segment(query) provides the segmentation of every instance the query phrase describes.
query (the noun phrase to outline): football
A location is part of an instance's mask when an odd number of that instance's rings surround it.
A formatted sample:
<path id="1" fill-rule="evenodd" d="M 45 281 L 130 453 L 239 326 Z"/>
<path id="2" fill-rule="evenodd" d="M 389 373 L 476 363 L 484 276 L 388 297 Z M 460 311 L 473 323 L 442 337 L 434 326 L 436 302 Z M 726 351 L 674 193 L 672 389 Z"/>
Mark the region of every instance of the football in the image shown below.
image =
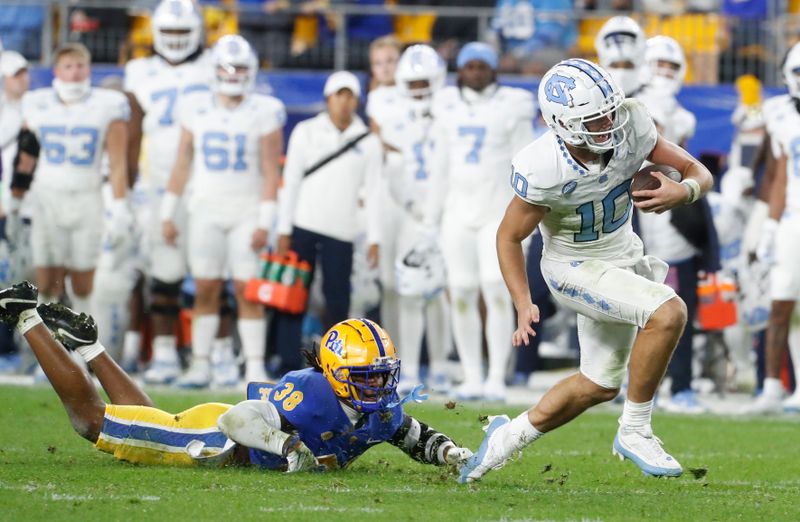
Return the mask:
<path id="1" fill-rule="evenodd" d="M 642 190 L 655 190 L 661 186 L 661 181 L 651 173 L 656 170 L 669 177 L 678 183 L 681 179 L 681 175 L 677 170 L 670 166 L 661 164 L 662 165 L 649 165 L 641 169 L 633 176 L 630 188 L 631 193 Z M 648 198 L 637 197 L 631 196 L 635 202 L 643 201 Z"/>

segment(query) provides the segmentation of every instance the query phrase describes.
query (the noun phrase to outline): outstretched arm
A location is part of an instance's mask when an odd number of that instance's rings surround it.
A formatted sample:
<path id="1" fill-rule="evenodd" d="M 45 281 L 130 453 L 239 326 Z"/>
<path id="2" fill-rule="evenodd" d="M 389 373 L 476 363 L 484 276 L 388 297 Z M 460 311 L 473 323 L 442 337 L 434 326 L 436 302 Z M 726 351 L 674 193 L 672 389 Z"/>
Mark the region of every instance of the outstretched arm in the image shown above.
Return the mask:
<path id="1" fill-rule="evenodd" d="M 291 472 L 317 468 L 318 464 L 314 455 L 297 436 L 283 431 L 286 423 L 273 404 L 267 401 L 255 400 L 248 400 L 239 403 L 218 418 L 217 424 L 220 429 L 231 440 L 246 447 L 261 450 L 287 458 L 289 466 L 287 471 Z"/>
<path id="2" fill-rule="evenodd" d="M 394 435 L 389 441 L 393 445 L 398 447 L 412 458 L 420 462 L 436 465 L 458 465 L 473 455 L 469 449 L 460 447 L 448 436 L 417 420 L 410 415 L 404 414 L 403 423 Z"/>

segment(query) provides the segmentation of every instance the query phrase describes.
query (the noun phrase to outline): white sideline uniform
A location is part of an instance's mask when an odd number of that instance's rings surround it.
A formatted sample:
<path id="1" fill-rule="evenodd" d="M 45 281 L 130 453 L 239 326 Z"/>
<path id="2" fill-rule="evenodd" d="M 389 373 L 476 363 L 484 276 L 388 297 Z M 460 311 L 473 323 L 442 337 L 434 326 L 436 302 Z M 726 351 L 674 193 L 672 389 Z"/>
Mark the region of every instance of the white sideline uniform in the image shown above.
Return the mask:
<path id="1" fill-rule="evenodd" d="M 433 108 L 434 126 L 431 133 L 436 139 L 432 169 L 431 198 L 444 198 L 441 222 L 441 246 L 448 274 L 448 283 L 451 288 L 476 288 L 481 283 L 503 283 L 495 249 L 495 234 L 512 194 L 507 184 L 509 166 L 512 156 L 533 140 L 533 121 L 535 113 L 535 103 L 531 92 L 516 88 L 500 87 L 473 103 L 466 103 L 458 87 L 446 87 L 435 95 Z"/>
<path id="2" fill-rule="evenodd" d="M 776 300 L 800 300 L 800 232 L 800 116 L 791 97 L 787 94 L 768 99 L 764 106 L 766 125 L 776 158 L 783 154 L 787 155 L 786 170 L 787 180 L 785 209 L 775 236 L 775 263 L 770 272 L 771 299 Z"/>
<path id="3" fill-rule="evenodd" d="M 382 228 L 381 235 L 382 241 L 379 251 L 379 272 L 381 284 L 385 289 L 394 289 L 396 286 L 394 264 L 397 254 L 397 242 L 393 239 L 397 237 L 404 212 L 402 195 L 398 189 L 397 180 L 402 179 L 404 166 L 402 153 L 385 150 L 383 170 L 382 168 L 384 182 L 381 187 L 382 217 L 381 222 Z M 380 126 L 382 141 L 386 141 L 383 135 L 397 118 L 404 117 L 401 113 L 401 96 L 395 86 L 382 86 L 369 93 L 365 110 L 367 116 Z"/>
<path id="4" fill-rule="evenodd" d="M 589 173 L 576 164 L 557 135 L 550 130 L 514 157 L 511 182 L 517 196 L 527 202 L 549 208 L 540 225 L 545 247 L 540 267 L 555 300 L 578 313 L 578 329 L 581 348 L 580 372 L 597 384 L 609 389 L 618 388 L 621 384 L 637 329 L 644 327 L 652 313 L 662 304 L 675 296 L 674 291 L 662 283 L 667 271 L 667 265 L 657 258 L 643 255 L 642 242 L 633 231 L 631 223 L 632 205 L 629 190 L 632 177 L 655 146 L 657 137 L 655 126 L 641 102 L 629 98 L 623 104 L 631 116 L 625 127 L 628 139 L 616 149 L 608 165 L 600 173 Z"/>
<path id="5" fill-rule="evenodd" d="M 186 208 L 180 202 L 174 216 L 178 234 L 175 246 L 164 242 L 159 212 L 162 198 L 174 164 L 180 135 L 179 108 L 182 98 L 195 93 L 208 92 L 214 72 L 210 57 L 210 53 L 206 51 L 195 60 L 173 66 L 157 55 L 132 60 L 126 64 L 124 90 L 133 94 L 144 112 L 142 124 L 144 160 L 137 183 L 139 191 L 146 194 L 146 203 L 139 208 L 138 222 L 142 224 L 142 251 L 147 260 L 145 264 L 147 273 L 156 279 L 166 282 L 180 281 L 187 273 L 186 250 Z"/>
<path id="6" fill-rule="evenodd" d="M 386 185 L 392 200 L 400 212 L 397 227 L 392 235 L 384 237 L 393 243 L 394 257 L 388 260 L 393 269 L 397 257 L 404 255 L 424 238 L 424 229 L 421 225 L 424 206 L 427 200 L 429 183 L 429 175 L 435 138 L 432 133 L 432 117 L 415 116 L 412 104 L 392 88 L 393 97 L 390 101 L 384 102 L 385 110 L 372 118 L 381 126 L 381 140 L 400 151 L 399 167 L 386 177 Z M 383 97 L 389 98 L 386 92 Z"/>
<path id="7" fill-rule="evenodd" d="M 258 208 L 262 199 L 263 177 L 261 170 L 260 138 L 283 127 L 287 118 L 283 103 L 273 97 L 257 94 L 248 94 L 236 108 L 228 109 L 217 104 L 215 95 L 210 92 L 186 98 L 182 103 L 180 121 L 182 126 L 193 134 L 194 153 L 192 189 L 188 197 L 189 232 L 188 245 L 190 271 L 195 278 L 210 279 L 224 278 L 229 275 L 235 279 L 245 281 L 257 275 L 258 255 L 250 246 L 252 235 L 258 227 Z"/>
<path id="8" fill-rule="evenodd" d="M 36 267 L 63 266 L 78 271 L 94 270 L 99 255 L 103 225 L 103 203 L 101 193 L 102 176 L 101 165 L 108 127 L 114 121 L 125 121 L 129 119 L 130 109 L 127 99 L 122 93 L 94 87 L 83 100 L 72 104 L 63 104 L 51 88 L 43 88 L 25 94 L 23 98 L 23 117 L 29 129 L 35 133 L 41 145 L 41 149 L 31 190 L 32 209 L 36 219 L 32 223 L 31 237 L 33 261 Z"/>

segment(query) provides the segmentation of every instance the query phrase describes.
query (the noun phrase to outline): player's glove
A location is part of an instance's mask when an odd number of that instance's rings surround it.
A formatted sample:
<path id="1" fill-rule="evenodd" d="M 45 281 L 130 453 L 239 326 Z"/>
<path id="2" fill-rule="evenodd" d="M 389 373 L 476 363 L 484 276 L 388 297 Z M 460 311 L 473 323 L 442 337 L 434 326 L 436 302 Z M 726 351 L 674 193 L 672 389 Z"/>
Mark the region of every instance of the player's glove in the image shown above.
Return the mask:
<path id="1" fill-rule="evenodd" d="M 117 245 L 127 238 L 131 237 L 133 233 L 134 220 L 131 212 L 125 199 L 115 199 L 109 207 L 106 235 L 108 241 L 113 245 Z"/>
<path id="2" fill-rule="evenodd" d="M 771 219 L 767 219 L 762 226 L 760 237 L 756 250 L 756 257 L 761 261 L 769 265 L 775 263 L 775 237 L 778 226 L 778 221 Z"/>
<path id="3" fill-rule="evenodd" d="M 286 453 L 286 457 L 288 464 L 287 472 L 291 473 L 293 472 L 317 470 L 321 467 L 314 454 L 303 442 L 297 438 L 293 441 L 289 441 L 290 445 Z"/>
<path id="4" fill-rule="evenodd" d="M 473 455 L 473 453 L 470 449 L 453 446 L 446 452 L 444 457 L 447 465 L 455 466 L 459 466 L 463 463 Z"/>

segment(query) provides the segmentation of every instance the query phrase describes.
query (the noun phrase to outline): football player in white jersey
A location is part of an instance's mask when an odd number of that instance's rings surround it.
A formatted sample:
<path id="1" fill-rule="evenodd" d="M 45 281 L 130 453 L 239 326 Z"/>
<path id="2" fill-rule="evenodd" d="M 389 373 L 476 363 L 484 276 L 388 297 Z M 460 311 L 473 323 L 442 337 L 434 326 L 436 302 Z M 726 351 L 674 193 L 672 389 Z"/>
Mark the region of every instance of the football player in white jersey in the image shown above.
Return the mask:
<path id="1" fill-rule="evenodd" d="M 631 97 L 636 96 L 645 85 L 648 78 L 648 70 L 645 66 L 646 38 L 644 32 L 637 22 L 627 16 L 616 16 L 611 18 L 602 26 L 595 39 L 595 48 L 598 54 L 599 63 L 606 69 L 626 96 Z"/>
<path id="2" fill-rule="evenodd" d="M 591 406 L 613 399 L 618 393 L 627 367 L 629 375 L 628 393 L 613 446 L 614 454 L 633 460 L 647 475 L 676 477 L 683 472 L 679 463 L 665 452 L 651 428 L 652 400 L 686 322 L 686 306 L 670 287 L 662 284 L 667 264 L 643 253 L 642 243 L 631 228 L 631 206 L 655 213 L 697 200 L 712 187 L 712 176 L 704 166 L 679 147 L 659 136 L 644 106 L 638 100 L 626 99 L 608 72 L 587 60 L 571 59 L 558 63 L 544 75 L 539 87 L 539 104 L 550 131 L 514 156 L 511 180 L 516 195 L 509 204 L 497 234 L 497 251 L 507 286 L 517 308 L 518 326 L 512 337 L 515 345 L 527 344 L 534 332 L 530 324 L 539 320 L 539 310 L 531 301 L 521 243 L 539 225 L 545 243 L 541 269 L 554 298 L 578 314 L 581 349 L 580 371 L 553 386 L 536 405 L 511 421 L 507 416 L 492 417 L 480 449 L 461 470 L 460 482 L 468 482 L 504 465 L 512 455 L 543 435 L 573 419 Z M 658 172 L 659 189 L 636 192 L 637 202 L 631 203 L 630 180 L 645 160 L 675 167 L 684 177 L 679 184 Z"/>
<path id="3" fill-rule="evenodd" d="M 33 220 L 31 233 L 32 251 L 37 280 L 43 300 L 56 300 L 62 295 L 65 272 L 69 271 L 72 287 L 74 308 L 89 313 L 94 272 L 99 254 L 103 222 L 102 180 L 101 163 L 104 148 L 108 153 L 113 200 L 111 210 L 113 222 L 128 223 L 131 219 L 126 199 L 128 184 L 126 156 L 127 144 L 127 126 L 130 110 L 126 96 L 114 91 L 92 87 L 90 83 L 90 53 L 82 44 L 70 43 L 58 49 L 54 58 L 54 78 L 52 87 L 34 90 L 22 97 L 23 126 L 36 135 L 41 146 L 31 191 Z"/>
<path id="4" fill-rule="evenodd" d="M 0 150 L 2 154 L 2 181 L 0 191 L 2 198 L 0 202 L 0 215 L 5 215 L 5 237 L 9 243 L 9 275 L 15 279 L 34 279 L 30 253 L 30 232 L 31 210 L 26 194 L 17 188 L 12 189 L 14 163 L 17 153 L 17 140 L 23 123 L 22 106 L 22 98 L 30 86 L 29 64 L 23 56 L 15 51 L 5 50 L 0 56 L 0 71 L 3 87 L 0 97 Z"/>
<path id="5" fill-rule="evenodd" d="M 403 345 L 402 334 L 399 325 L 399 296 L 396 289 L 395 273 L 396 243 L 394 239 L 398 232 L 403 210 L 392 195 L 391 183 L 395 180 L 401 178 L 404 167 L 402 153 L 384 140 L 384 156 L 383 175 L 386 182 L 382 184 L 381 206 L 382 210 L 382 238 L 385 239 L 379 250 L 379 258 L 378 269 L 381 286 L 380 310 L 381 322 L 388 332 L 392 332 L 393 338 L 399 347 Z M 365 110 L 371 130 L 377 135 L 381 135 L 380 121 L 402 117 L 398 112 L 400 95 L 395 84 L 395 73 L 402 49 L 399 41 L 393 35 L 376 39 L 370 45 L 370 65 L 373 88 L 368 92 Z M 358 263 L 354 260 L 354 273 Z"/>
<path id="6" fill-rule="evenodd" d="M 676 98 L 682 87 L 686 71 L 686 61 L 684 53 L 679 43 L 669 36 L 655 36 L 647 40 L 645 58 L 650 71 L 647 87 L 641 97 L 659 127 L 662 134 L 668 140 L 685 147 L 689 139 L 694 135 L 696 126 L 696 119 L 694 115 L 680 104 Z"/>
<path id="7" fill-rule="evenodd" d="M 394 230 L 386 234 L 381 250 L 391 251 L 393 258 L 382 257 L 392 271 L 396 268 L 398 285 L 392 285 L 399 293 L 399 312 L 400 352 L 403 356 L 405 373 L 398 386 L 401 393 L 409 391 L 419 382 L 419 362 L 423 335 L 426 329 L 431 366 L 430 386 L 438 391 L 446 389 L 447 381 L 443 366 L 450 343 L 449 313 L 446 297 L 440 291 L 445 281 L 427 280 L 436 274 L 425 268 L 438 261 L 426 256 L 442 256 L 435 248 L 413 254 L 414 247 L 426 239 L 426 230 L 422 223 L 422 212 L 426 199 L 431 157 L 435 139 L 431 131 L 432 124 L 431 105 L 435 93 L 445 85 L 446 66 L 433 48 L 426 45 L 414 45 L 405 50 L 398 63 L 395 89 L 381 93 L 385 110 L 372 114 L 372 129 L 377 129 L 386 148 L 398 155 L 401 168 L 386 177 L 391 204 L 399 208 L 400 218 Z"/>
<path id="8" fill-rule="evenodd" d="M 503 285 L 502 276 L 494 249 L 494 237 L 505 207 L 512 194 L 505 180 L 511 157 L 533 140 L 533 120 L 535 116 L 535 103 L 530 92 L 521 89 L 499 86 L 495 80 L 499 57 L 488 44 L 474 42 L 464 46 L 457 57 L 458 85 L 442 89 L 435 98 L 433 107 L 434 127 L 431 133 L 436 139 L 428 198 L 424 220 L 428 226 L 440 226 L 442 251 L 444 256 L 451 303 L 453 331 L 465 378 L 454 395 L 462 400 L 482 398 L 504 401 L 506 392 L 505 377 L 511 346 L 508 341 L 513 330 L 511 302 Z M 481 293 L 487 308 L 486 326 L 489 356 L 488 377 L 484 383 L 481 356 L 482 337 L 479 303 Z"/>
<path id="9" fill-rule="evenodd" d="M 267 245 L 267 236 L 275 215 L 283 127 L 286 117 L 284 106 L 278 99 L 253 93 L 258 66 L 256 55 L 246 40 L 236 34 L 219 39 L 212 52 L 215 76 L 211 94 L 199 94 L 185 100 L 180 111 L 182 129 L 177 158 L 160 211 L 166 243 L 174 244 L 179 233 L 174 220 L 178 200 L 192 174 L 192 188 L 188 203 L 189 218 L 188 245 L 190 270 L 196 284 L 192 326 L 192 364 L 177 384 L 189 387 L 204 387 L 210 383 L 211 373 L 209 359 L 213 341 L 219 325 L 220 295 L 226 277 L 230 274 L 234 281 L 238 311 L 238 329 L 246 361 L 246 381 L 262 381 L 266 379 L 264 363 L 266 335 L 266 323 L 263 306 L 244 299 L 244 286 L 249 279 L 257 275 L 258 254 Z"/>
<path id="10" fill-rule="evenodd" d="M 144 376 L 146 381 L 152 383 L 169 383 L 180 374 L 175 332 L 181 283 L 186 274 L 186 234 L 179 234 L 175 245 L 168 245 L 163 240 L 158 210 L 174 163 L 180 132 L 176 111 L 180 100 L 191 93 L 207 91 L 214 73 L 208 55 L 203 49 L 201 16 L 192 0 L 163 0 L 156 8 L 152 18 L 154 55 L 129 61 L 125 69 L 125 89 L 131 101 L 132 113 L 129 158 L 132 179 L 136 179 L 140 160 L 140 150 L 144 150 L 143 175 L 137 181 L 149 200 L 142 208 L 144 215 L 140 219 L 144 224 L 142 250 L 147 256 L 145 271 L 150 279 L 150 309 L 154 332 L 152 361 Z M 133 352 L 140 342 L 137 333 L 131 332 L 126 338 L 125 353 Z M 176 209 L 175 221 L 179 230 L 185 230 L 185 210 L 182 206 Z"/>
<path id="11" fill-rule="evenodd" d="M 773 154 L 777 159 L 775 176 L 770 185 L 768 201 L 769 207 L 768 217 L 762 227 L 760 240 L 756 252 L 758 259 L 771 265 L 770 282 L 772 303 L 767 331 L 765 376 L 763 392 L 749 411 L 760 413 L 788 410 L 800 411 L 800 392 L 796 389 L 793 395 L 782 403 L 783 387 L 779 377 L 786 344 L 790 347 L 795 370 L 800 372 L 800 328 L 790 328 L 797 301 L 800 296 L 800 265 L 797 261 L 800 250 L 800 154 L 800 44 L 795 44 L 788 53 L 781 70 L 789 93 L 771 98 L 764 103 L 764 114 Z"/>

